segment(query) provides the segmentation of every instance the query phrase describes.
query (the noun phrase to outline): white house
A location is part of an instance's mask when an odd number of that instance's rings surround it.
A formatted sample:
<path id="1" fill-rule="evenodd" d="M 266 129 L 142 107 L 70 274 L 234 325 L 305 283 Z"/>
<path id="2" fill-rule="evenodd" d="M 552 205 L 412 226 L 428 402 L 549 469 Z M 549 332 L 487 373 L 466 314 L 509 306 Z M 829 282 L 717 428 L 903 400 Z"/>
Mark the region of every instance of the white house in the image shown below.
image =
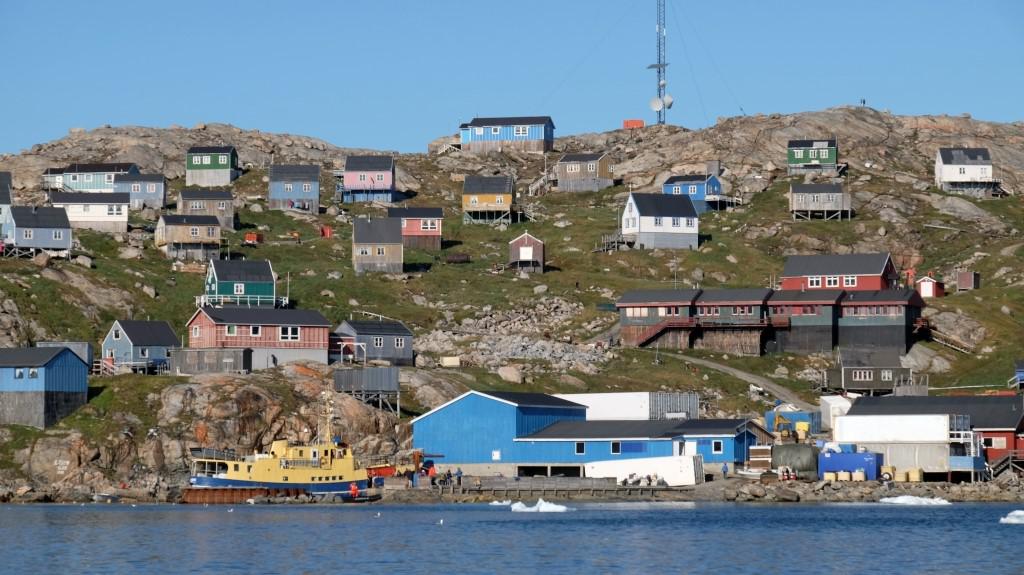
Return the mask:
<path id="1" fill-rule="evenodd" d="M 990 197 L 999 193 L 999 181 L 995 179 L 990 155 L 987 148 L 939 148 L 936 155 L 934 172 L 936 186 L 945 191 L 977 197 Z"/>
<path id="2" fill-rule="evenodd" d="M 649 194 L 631 193 L 622 212 L 620 230 L 625 242 L 641 248 L 681 248 L 697 249 L 699 241 L 699 224 L 697 212 L 689 196 L 683 195 Z"/>
<path id="3" fill-rule="evenodd" d="M 127 231 L 129 197 L 129 193 L 58 192 L 50 192 L 50 201 L 51 205 L 65 210 L 71 227 L 97 230 L 98 231 L 123 233 Z"/>

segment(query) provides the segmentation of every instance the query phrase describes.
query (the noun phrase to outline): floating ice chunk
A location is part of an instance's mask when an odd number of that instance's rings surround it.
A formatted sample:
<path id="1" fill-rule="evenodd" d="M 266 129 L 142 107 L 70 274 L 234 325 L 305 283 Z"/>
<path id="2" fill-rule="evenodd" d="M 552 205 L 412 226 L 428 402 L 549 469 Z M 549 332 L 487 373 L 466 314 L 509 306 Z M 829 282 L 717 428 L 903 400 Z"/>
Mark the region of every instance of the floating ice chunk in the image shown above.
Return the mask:
<path id="1" fill-rule="evenodd" d="M 900 496 L 881 498 L 879 502 L 884 504 L 901 505 L 950 505 L 951 503 L 945 499 L 933 497 L 922 497 L 906 495 Z"/>
<path id="2" fill-rule="evenodd" d="M 999 523 L 1002 524 L 1024 524 L 1024 510 L 1017 510 L 1010 512 L 1007 516 L 1000 518 Z"/>
<path id="3" fill-rule="evenodd" d="M 538 499 L 538 502 L 532 507 L 520 502 L 513 503 L 511 506 L 511 511 L 516 512 L 564 512 L 572 510 L 569 507 L 553 503 L 547 502 L 542 499 Z"/>

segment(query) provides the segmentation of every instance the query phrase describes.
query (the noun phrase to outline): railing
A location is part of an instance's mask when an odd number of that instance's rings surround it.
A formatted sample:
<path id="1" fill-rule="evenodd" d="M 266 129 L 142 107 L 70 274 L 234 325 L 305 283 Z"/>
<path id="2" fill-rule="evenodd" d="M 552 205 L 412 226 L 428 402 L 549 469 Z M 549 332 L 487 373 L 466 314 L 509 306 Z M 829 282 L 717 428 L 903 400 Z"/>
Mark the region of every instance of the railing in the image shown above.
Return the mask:
<path id="1" fill-rule="evenodd" d="M 245 458 L 233 450 L 220 450 L 208 448 L 196 447 L 190 449 L 190 454 L 192 458 L 199 459 L 205 459 L 227 461 L 241 461 Z"/>
<path id="2" fill-rule="evenodd" d="M 694 327 L 698 324 L 693 317 L 682 317 L 665 320 L 654 325 L 643 332 L 637 344 L 642 346 L 666 330 L 676 328 L 685 328 Z"/>
<path id="3" fill-rule="evenodd" d="M 286 297 L 265 296 L 257 295 L 209 295 L 205 294 L 200 296 L 196 296 L 196 303 L 197 307 L 230 305 L 249 306 L 272 306 L 287 307 L 290 299 Z"/>
<path id="4" fill-rule="evenodd" d="M 281 458 L 279 462 L 281 468 L 289 469 L 300 468 L 320 468 L 320 462 L 319 458 L 315 459 L 287 459 Z"/>

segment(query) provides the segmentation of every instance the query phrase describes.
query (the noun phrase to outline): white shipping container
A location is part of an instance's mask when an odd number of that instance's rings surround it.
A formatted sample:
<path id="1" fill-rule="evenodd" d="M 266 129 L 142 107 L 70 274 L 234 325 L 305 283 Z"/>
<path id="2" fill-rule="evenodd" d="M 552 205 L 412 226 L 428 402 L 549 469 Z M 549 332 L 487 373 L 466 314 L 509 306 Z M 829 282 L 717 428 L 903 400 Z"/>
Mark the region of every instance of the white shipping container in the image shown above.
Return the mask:
<path id="1" fill-rule="evenodd" d="M 821 423 L 822 429 L 827 430 L 835 429 L 835 419 L 846 414 L 852 404 L 852 399 L 847 397 L 836 395 L 830 396 L 821 396 L 820 401 Z"/>
<path id="2" fill-rule="evenodd" d="M 949 443 L 950 415 L 845 415 L 836 418 L 833 433 L 834 440 L 841 443 Z"/>
<path id="3" fill-rule="evenodd" d="M 585 472 L 587 477 L 598 478 L 615 477 L 616 481 L 620 483 L 632 474 L 641 477 L 651 475 L 663 480 L 670 486 L 681 486 L 694 485 L 704 482 L 704 473 L 701 455 L 692 455 L 690 456 L 672 456 L 648 458 L 622 459 L 591 462 L 585 465 Z"/>

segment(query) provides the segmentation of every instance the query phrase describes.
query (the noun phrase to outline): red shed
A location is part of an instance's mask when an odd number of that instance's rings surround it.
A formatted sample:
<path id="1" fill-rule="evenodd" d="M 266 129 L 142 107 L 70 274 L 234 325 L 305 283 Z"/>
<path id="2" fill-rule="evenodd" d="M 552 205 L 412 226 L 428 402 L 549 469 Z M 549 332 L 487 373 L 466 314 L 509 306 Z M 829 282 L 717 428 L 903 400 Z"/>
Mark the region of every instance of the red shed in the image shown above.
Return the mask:
<path id="1" fill-rule="evenodd" d="M 544 242 L 525 231 L 524 233 L 509 242 L 509 267 L 516 268 L 524 271 L 531 272 L 543 273 L 545 265 Z"/>

